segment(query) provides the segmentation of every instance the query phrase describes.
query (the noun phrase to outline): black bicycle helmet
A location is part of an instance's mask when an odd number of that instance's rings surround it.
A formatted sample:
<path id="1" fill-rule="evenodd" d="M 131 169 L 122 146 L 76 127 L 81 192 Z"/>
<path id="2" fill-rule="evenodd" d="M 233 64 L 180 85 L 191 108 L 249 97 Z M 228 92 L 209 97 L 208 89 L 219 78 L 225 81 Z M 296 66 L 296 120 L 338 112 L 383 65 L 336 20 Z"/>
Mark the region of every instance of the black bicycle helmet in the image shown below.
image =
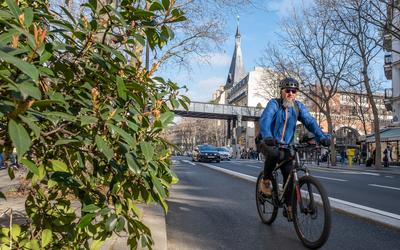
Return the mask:
<path id="1" fill-rule="evenodd" d="M 285 89 L 288 88 L 292 89 L 296 89 L 300 88 L 297 86 L 299 86 L 298 81 L 293 78 L 287 78 L 283 79 L 280 83 L 280 85 L 279 85 L 281 89 Z"/>

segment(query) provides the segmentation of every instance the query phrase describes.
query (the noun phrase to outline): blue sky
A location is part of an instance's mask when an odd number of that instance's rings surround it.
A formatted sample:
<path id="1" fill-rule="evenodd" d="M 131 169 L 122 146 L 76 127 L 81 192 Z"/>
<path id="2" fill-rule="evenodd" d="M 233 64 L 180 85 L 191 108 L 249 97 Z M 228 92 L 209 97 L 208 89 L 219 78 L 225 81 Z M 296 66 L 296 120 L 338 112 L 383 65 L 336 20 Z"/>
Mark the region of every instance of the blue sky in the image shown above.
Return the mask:
<path id="1" fill-rule="evenodd" d="M 185 71 L 168 73 L 160 72 L 160 77 L 169 78 L 180 86 L 186 85 L 190 90 L 186 93 L 180 93 L 187 96 L 193 101 L 206 102 L 212 100 L 212 94 L 225 84 L 235 44 L 235 36 L 237 25 L 237 17 L 233 16 L 228 22 L 229 31 L 230 35 L 221 47 L 225 53 L 214 53 L 210 65 L 201 65 L 193 64 L 193 73 L 189 80 Z M 300 1 L 282 0 L 284 1 L 270 1 L 266 3 L 269 9 L 274 12 L 268 13 L 254 9 L 253 15 L 247 14 L 240 17 L 241 46 L 245 68 L 247 72 L 253 71 L 255 66 L 258 66 L 258 62 L 262 50 L 268 42 L 275 43 L 278 38 L 275 32 L 279 32 L 278 24 L 282 16 L 286 15 L 286 9 L 293 4 L 296 6 L 302 3 Z M 374 69 L 376 77 L 384 74 L 383 67 L 383 53 L 382 56 L 378 56 Z M 388 82 L 384 87 L 390 87 Z"/>

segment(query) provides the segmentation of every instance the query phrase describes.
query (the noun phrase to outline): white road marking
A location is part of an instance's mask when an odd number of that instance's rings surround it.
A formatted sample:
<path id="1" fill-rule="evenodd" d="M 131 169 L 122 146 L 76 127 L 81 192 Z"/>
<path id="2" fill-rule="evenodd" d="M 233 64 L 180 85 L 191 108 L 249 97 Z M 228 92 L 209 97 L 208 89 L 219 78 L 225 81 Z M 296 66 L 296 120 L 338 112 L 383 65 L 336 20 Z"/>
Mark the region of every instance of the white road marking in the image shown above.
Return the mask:
<path id="1" fill-rule="evenodd" d="M 186 162 L 192 165 L 196 165 L 196 164 L 192 162 L 187 160 L 183 160 L 183 162 Z"/>
<path id="2" fill-rule="evenodd" d="M 326 179 L 338 181 L 349 181 L 347 180 L 333 178 L 325 177 L 320 176 L 312 175 L 314 177 Z"/>
<path id="3" fill-rule="evenodd" d="M 235 162 L 230 162 L 237 165 L 242 165 L 242 164 Z"/>
<path id="4" fill-rule="evenodd" d="M 395 178 L 392 176 L 386 176 L 384 177 L 391 178 Z"/>
<path id="5" fill-rule="evenodd" d="M 247 166 L 255 168 L 261 168 L 261 167 L 249 165 L 247 165 Z"/>
<path id="6" fill-rule="evenodd" d="M 376 176 L 380 176 L 380 174 L 375 173 L 371 173 L 365 172 L 363 174 Z"/>
<path id="7" fill-rule="evenodd" d="M 369 184 L 367 185 L 378 187 L 385 188 L 389 189 L 400 190 L 400 188 L 391 187 L 387 186 L 378 185 L 374 184 Z"/>

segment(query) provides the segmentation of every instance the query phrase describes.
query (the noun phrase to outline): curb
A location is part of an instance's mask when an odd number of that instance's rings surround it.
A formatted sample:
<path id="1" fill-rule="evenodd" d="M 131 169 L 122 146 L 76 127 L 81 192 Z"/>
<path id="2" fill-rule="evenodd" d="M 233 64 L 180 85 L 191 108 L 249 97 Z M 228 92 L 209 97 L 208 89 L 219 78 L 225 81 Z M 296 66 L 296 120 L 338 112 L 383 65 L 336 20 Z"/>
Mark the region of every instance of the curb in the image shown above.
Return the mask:
<path id="1" fill-rule="evenodd" d="M 142 223 L 148 227 L 151 231 L 152 237 L 155 244 L 152 248 L 154 250 L 167 250 L 167 237 L 166 228 L 165 213 L 163 209 L 159 204 L 155 205 L 154 203 L 150 203 L 144 207 L 144 210 L 142 216 Z M 138 248 L 138 250 L 146 250 L 149 248 Z M 114 249 L 119 249 L 118 247 Z"/>
<path id="2" fill-rule="evenodd" d="M 398 215 L 359 205 L 354 203 L 343 201 L 333 198 L 329 197 L 330 202 L 332 210 L 355 217 L 393 230 L 400 232 L 400 215 Z M 199 165 L 221 172 L 226 173 L 232 176 L 254 183 L 257 181 L 257 177 L 255 177 L 244 174 L 239 173 L 218 167 L 209 164 L 203 163 L 196 163 Z"/>

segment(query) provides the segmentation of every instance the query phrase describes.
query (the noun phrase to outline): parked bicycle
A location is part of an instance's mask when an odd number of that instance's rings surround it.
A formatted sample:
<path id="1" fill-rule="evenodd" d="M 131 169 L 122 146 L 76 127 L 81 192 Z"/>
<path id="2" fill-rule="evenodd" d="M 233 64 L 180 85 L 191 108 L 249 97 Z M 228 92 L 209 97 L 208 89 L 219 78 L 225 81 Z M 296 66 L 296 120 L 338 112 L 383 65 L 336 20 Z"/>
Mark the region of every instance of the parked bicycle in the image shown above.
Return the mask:
<path id="1" fill-rule="evenodd" d="M 272 224 L 275 220 L 277 216 L 279 207 L 288 211 L 284 201 L 292 179 L 294 187 L 292 198 L 292 207 L 293 221 L 297 235 L 305 246 L 309 248 L 319 248 L 323 246 L 329 238 L 331 227 L 331 209 L 329 200 L 325 190 L 321 183 L 315 178 L 311 176 L 307 167 L 299 162 L 299 150 L 310 146 L 310 141 L 314 138 L 314 134 L 308 133 L 303 138 L 300 143 L 296 144 L 288 143 L 280 143 L 278 147 L 282 148 L 284 147 L 294 151 L 293 157 L 280 163 L 273 171 L 271 180 L 272 190 L 270 197 L 261 192 L 260 182 L 263 180 L 263 171 L 259 174 L 256 187 L 256 200 L 258 213 L 262 221 L 267 224 Z M 287 179 L 282 188 L 278 188 L 278 174 L 277 170 L 282 166 L 292 160 L 296 161 L 295 162 Z M 299 179 L 298 172 L 304 172 L 304 176 Z M 291 221 L 290 216 L 287 216 L 288 221 Z"/>

